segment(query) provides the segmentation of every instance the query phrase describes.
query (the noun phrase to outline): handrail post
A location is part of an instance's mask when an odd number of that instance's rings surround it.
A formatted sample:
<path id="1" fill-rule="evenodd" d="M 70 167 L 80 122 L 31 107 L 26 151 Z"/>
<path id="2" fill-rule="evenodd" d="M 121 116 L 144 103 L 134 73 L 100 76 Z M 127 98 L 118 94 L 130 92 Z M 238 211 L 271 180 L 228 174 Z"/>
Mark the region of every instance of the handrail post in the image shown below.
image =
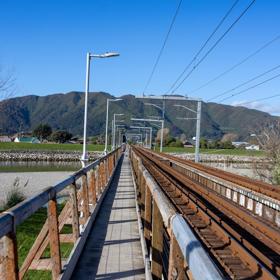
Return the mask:
<path id="1" fill-rule="evenodd" d="M 88 191 L 88 187 L 87 176 L 85 173 L 82 177 L 82 198 L 83 202 L 82 207 L 82 211 L 84 215 L 84 222 L 85 224 L 89 216 L 89 204 Z"/>
<path id="2" fill-rule="evenodd" d="M 144 226 L 144 235 L 147 245 L 149 251 L 151 239 L 151 235 L 152 217 L 152 197 L 149 188 L 146 188 L 145 197 L 145 207 Z"/>
<path id="3" fill-rule="evenodd" d="M 163 222 L 161 214 L 159 209 L 155 201 L 154 201 L 153 205 L 152 222 L 152 259 L 151 270 L 153 277 L 153 279 L 157 279 L 158 280 L 162 279 L 162 260 L 161 255 L 163 251 Z"/>
<path id="4" fill-rule="evenodd" d="M 169 262 L 168 275 L 168 279 L 184 280 L 184 259 L 181 250 L 175 237 L 172 231 L 171 236 L 170 245 Z"/>
<path id="5" fill-rule="evenodd" d="M 90 173 L 90 184 L 89 191 L 92 204 L 95 205 L 97 200 L 96 199 L 96 183 L 95 170 L 91 170 Z"/>
<path id="6" fill-rule="evenodd" d="M 79 226 L 79 220 L 78 207 L 77 192 L 76 185 L 75 183 L 70 186 L 70 195 L 72 202 L 72 220 L 73 236 L 76 241 L 78 239 L 80 235 Z"/>
<path id="7" fill-rule="evenodd" d="M 48 203 L 48 219 L 49 229 L 50 249 L 52 265 L 52 276 L 53 280 L 58 278 L 60 273 L 61 273 L 61 259 L 60 248 L 59 235 L 58 222 L 57 209 L 57 205 L 56 198 L 52 198 Z"/>
<path id="8" fill-rule="evenodd" d="M 17 244 L 16 235 L 15 230 L 14 230 L 2 238 L 1 242 L 3 246 L 2 251 L 3 249 L 3 256 L 2 254 L 3 260 L 2 266 L 3 268 L 4 278 L 2 279 L 13 280 L 17 280 L 19 279 L 18 272 L 18 263 Z"/>

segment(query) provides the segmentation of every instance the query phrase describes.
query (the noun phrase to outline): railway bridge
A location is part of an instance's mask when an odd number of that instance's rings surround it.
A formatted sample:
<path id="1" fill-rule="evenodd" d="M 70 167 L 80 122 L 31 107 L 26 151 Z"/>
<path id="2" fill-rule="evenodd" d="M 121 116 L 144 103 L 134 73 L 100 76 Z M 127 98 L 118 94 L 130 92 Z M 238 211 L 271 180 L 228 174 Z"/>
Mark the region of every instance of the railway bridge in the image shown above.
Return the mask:
<path id="1" fill-rule="evenodd" d="M 68 178 L 1 214 L 0 219 L 0 279 L 185 279 L 280 279 L 280 191 L 279 187 L 246 178 L 164 154 L 156 152 L 132 145 L 124 152 L 119 148 L 83 168 Z M 41 209 L 45 209 L 46 216 L 41 229 L 28 251 L 22 253 L 18 229 Z"/>

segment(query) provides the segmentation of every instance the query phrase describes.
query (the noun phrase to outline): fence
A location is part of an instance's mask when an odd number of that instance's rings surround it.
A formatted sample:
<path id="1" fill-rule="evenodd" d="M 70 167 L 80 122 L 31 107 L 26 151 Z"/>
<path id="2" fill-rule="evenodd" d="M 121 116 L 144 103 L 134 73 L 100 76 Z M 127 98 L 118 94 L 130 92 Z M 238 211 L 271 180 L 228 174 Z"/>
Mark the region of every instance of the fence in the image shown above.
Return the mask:
<path id="1" fill-rule="evenodd" d="M 197 279 L 201 280 L 205 279 L 220 280 L 223 278 L 217 268 L 204 249 L 201 244 L 185 221 L 182 216 L 177 213 L 174 207 L 164 194 L 160 188 L 143 165 L 140 159 L 132 150 L 130 154 L 133 168 L 135 181 L 137 189 L 137 198 L 139 206 L 141 218 L 144 230 L 144 235 L 148 251 L 146 258 L 151 260 L 151 272 L 154 279 L 162 279 L 162 275 L 166 279 Z"/>
<path id="2" fill-rule="evenodd" d="M 95 217 L 98 211 L 122 154 L 121 149 L 120 148 L 95 161 L 63 181 L 52 187 L 46 189 L 37 195 L 8 210 L 0 215 L 0 279 L 14 280 L 23 279 L 29 269 L 36 270 L 47 270 L 51 271 L 53 279 L 65 279 L 70 276 L 84 244 L 88 233 Z M 20 267 L 19 266 L 17 235 L 17 227 L 43 207 L 47 207 L 47 218 L 40 232 Z M 64 260 L 61 256 L 61 244 L 64 242 L 72 242 L 74 245 L 68 258 Z M 71 233 L 63 233 L 63 229 L 65 225 L 71 225 Z M 48 247 L 50 251 L 50 258 L 41 258 Z M 57 199 L 61 193 L 64 198 L 62 204 L 58 205 Z"/>

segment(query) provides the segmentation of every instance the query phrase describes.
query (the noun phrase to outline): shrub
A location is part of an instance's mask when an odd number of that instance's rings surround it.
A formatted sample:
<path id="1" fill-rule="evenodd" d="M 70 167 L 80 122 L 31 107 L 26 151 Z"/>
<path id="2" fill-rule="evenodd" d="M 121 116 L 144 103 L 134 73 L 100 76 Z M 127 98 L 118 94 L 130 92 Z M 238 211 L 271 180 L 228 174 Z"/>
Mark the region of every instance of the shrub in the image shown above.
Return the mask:
<path id="1" fill-rule="evenodd" d="M 26 197 L 23 192 L 20 188 L 20 185 L 19 178 L 17 177 L 10 188 L 10 189 L 7 194 L 5 201 L 4 201 L 2 206 L 0 206 L 0 211 L 4 211 L 16 205 L 26 199 Z M 28 182 L 28 180 L 23 186 L 23 188 L 27 186 Z"/>

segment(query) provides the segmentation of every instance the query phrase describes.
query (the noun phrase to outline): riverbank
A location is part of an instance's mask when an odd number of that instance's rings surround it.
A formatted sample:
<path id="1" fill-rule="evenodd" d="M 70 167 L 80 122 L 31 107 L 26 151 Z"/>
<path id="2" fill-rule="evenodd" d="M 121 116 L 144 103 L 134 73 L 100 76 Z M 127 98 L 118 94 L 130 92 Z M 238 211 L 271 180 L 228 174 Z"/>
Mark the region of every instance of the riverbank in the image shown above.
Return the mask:
<path id="1" fill-rule="evenodd" d="M 80 161 L 81 157 L 81 152 L 79 151 L 49 151 L 39 150 L 41 151 L 31 150 L 19 150 L 15 151 L 0 151 L 0 161 L 58 161 L 56 162 L 63 161 Z M 90 161 L 94 160 L 98 158 L 102 155 L 102 151 L 89 151 L 88 154 Z"/>
<path id="2" fill-rule="evenodd" d="M 221 163 L 269 163 L 270 161 L 269 159 L 263 156 L 250 156 L 232 155 L 212 154 L 202 154 L 204 153 L 200 154 L 200 161 L 206 163 L 212 162 Z M 184 153 L 170 152 L 172 153 L 167 153 L 184 159 L 191 160 L 193 160 L 194 162 L 195 156 L 193 153 Z"/>
<path id="3" fill-rule="evenodd" d="M 14 183 L 18 177 L 19 183 L 19 188 L 24 194 L 27 198 L 32 196 L 38 193 L 47 187 L 52 186 L 65 179 L 75 172 L 64 171 L 62 172 L 0 172 L 0 200 L 5 200 L 8 191 L 12 188 Z"/>

